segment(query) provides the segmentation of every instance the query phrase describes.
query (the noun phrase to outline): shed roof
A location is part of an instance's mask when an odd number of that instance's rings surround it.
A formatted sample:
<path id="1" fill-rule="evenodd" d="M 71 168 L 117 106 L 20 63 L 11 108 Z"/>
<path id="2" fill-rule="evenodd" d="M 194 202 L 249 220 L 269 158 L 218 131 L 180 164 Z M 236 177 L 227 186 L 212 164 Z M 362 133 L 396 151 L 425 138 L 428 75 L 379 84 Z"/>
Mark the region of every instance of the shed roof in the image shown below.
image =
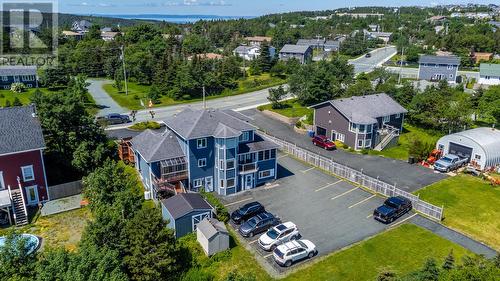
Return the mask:
<path id="1" fill-rule="evenodd" d="M 4 66 L 0 67 L 0 76 L 12 76 L 31 75 L 36 75 L 37 70 L 36 66 Z"/>
<path id="2" fill-rule="evenodd" d="M 483 76 L 491 76 L 500 77 L 500 64 L 493 64 L 481 63 L 480 66 L 480 75 Z"/>
<path id="3" fill-rule="evenodd" d="M 485 127 L 481 127 L 456 133 L 442 137 L 438 142 L 440 143 L 444 141 L 451 136 L 466 138 L 472 141 L 477 144 L 484 149 L 487 158 L 494 159 L 500 159 L 500 130 L 492 128 Z"/>
<path id="4" fill-rule="evenodd" d="M 456 56 L 439 56 L 425 55 L 421 55 L 419 61 L 420 64 L 424 63 L 433 64 L 443 64 L 460 65 L 460 58 Z"/>
<path id="5" fill-rule="evenodd" d="M 240 135 L 242 131 L 248 131 L 255 130 L 255 127 L 240 119 L 235 117 L 233 113 L 228 110 L 209 109 L 201 110 L 193 110 L 188 108 L 172 117 L 164 120 L 165 124 L 183 138 L 187 140 L 210 136 L 223 138 L 236 137 Z"/>
<path id="6" fill-rule="evenodd" d="M 280 51 L 280 53 L 292 53 L 305 54 L 310 48 L 310 46 L 308 45 L 297 45 L 287 44 L 283 46 L 283 47 Z"/>
<path id="7" fill-rule="evenodd" d="M 407 113 L 408 111 L 386 94 L 382 93 L 383 94 L 378 94 L 362 96 L 354 96 L 350 98 L 345 98 L 328 101 L 311 107 L 315 108 L 325 103 L 329 103 L 334 107 L 353 123 L 360 124 L 372 124 L 377 122 L 376 118 L 397 114 Z"/>
<path id="8" fill-rule="evenodd" d="M 45 148 L 45 144 L 42 129 L 38 118 L 34 115 L 35 107 L 31 105 L 29 106 L 2 108 L 0 110 L 0 155 Z"/>
<path id="9" fill-rule="evenodd" d="M 194 211 L 199 210 L 212 210 L 213 208 L 200 194 L 196 193 L 182 193 L 161 201 L 162 205 L 166 208 L 174 220 L 182 217 Z"/>
<path id="10" fill-rule="evenodd" d="M 197 226 L 197 230 L 202 232 L 204 236 L 208 239 L 210 239 L 219 233 L 223 233 L 227 234 L 229 233 L 224 223 L 212 218 L 204 218 Z"/>
<path id="11" fill-rule="evenodd" d="M 136 136 L 131 140 L 132 146 L 134 150 L 140 153 L 146 162 L 150 163 L 168 159 L 176 158 L 185 156 L 183 151 L 175 134 L 171 130 L 166 129 L 162 132 L 154 131 L 149 129 Z"/>

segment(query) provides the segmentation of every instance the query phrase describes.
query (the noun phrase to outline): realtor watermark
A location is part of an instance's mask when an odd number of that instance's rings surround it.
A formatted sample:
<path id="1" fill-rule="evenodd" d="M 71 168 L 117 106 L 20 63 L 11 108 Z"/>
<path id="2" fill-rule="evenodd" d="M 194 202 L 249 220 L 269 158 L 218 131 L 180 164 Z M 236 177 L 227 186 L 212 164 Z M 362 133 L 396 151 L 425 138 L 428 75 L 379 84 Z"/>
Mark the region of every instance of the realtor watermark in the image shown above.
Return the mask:
<path id="1" fill-rule="evenodd" d="M 57 1 L 53 0 L 27 0 L 22 1 L 14 0 L 0 0 L 0 37 L 1 41 L 0 48 L 0 65 L 4 66 L 7 65 L 12 66 L 17 65 L 45 67 L 55 66 L 57 62 L 58 32 L 58 8 Z"/>

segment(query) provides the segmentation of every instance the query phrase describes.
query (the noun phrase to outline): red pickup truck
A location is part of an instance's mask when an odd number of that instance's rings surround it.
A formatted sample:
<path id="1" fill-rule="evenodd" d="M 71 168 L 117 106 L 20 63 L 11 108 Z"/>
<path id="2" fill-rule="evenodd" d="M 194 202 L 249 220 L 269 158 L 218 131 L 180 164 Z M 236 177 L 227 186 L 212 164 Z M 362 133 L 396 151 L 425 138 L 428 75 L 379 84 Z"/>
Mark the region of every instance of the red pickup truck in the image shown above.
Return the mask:
<path id="1" fill-rule="evenodd" d="M 325 149 L 326 150 L 334 150 L 336 147 L 335 143 L 331 141 L 325 136 L 315 136 L 312 140 L 312 141 L 314 145 Z"/>

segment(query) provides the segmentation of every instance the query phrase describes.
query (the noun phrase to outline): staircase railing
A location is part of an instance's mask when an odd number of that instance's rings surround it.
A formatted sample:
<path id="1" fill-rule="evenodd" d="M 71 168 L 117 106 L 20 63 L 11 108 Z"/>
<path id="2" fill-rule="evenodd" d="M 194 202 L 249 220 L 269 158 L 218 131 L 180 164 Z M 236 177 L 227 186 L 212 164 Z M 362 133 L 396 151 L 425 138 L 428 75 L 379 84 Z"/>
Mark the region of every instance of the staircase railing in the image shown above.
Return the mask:
<path id="1" fill-rule="evenodd" d="M 13 199 L 10 185 L 7 185 L 8 189 L 9 197 L 11 201 L 11 205 L 12 211 L 14 217 L 14 221 L 17 222 L 17 219 L 15 210 L 14 201 Z"/>

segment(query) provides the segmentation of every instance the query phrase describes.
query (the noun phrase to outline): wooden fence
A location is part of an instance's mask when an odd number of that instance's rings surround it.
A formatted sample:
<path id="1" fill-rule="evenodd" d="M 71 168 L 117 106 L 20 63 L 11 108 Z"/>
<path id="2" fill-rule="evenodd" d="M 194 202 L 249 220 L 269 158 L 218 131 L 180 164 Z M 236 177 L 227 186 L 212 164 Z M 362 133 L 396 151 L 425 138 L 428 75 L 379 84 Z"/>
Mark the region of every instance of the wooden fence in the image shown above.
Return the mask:
<path id="1" fill-rule="evenodd" d="M 80 181 L 76 181 L 62 184 L 48 187 L 48 191 L 49 197 L 50 200 L 54 200 L 71 196 L 76 195 L 82 193 L 83 187 L 81 179 Z"/>

